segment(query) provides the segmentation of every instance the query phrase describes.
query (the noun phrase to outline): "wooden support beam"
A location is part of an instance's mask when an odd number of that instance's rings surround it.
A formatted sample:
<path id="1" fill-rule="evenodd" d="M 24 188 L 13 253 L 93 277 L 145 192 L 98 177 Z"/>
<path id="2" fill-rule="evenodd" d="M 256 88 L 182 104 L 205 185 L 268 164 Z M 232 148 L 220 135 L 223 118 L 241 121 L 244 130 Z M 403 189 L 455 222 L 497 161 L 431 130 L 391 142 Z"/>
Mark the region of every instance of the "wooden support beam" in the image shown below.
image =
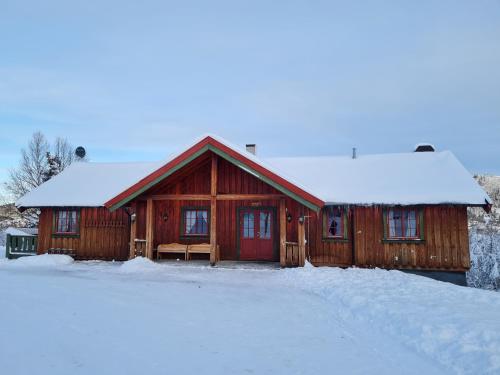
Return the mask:
<path id="1" fill-rule="evenodd" d="M 216 216 L 217 208 L 216 199 L 212 197 L 211 204 L 211 208 L 210 231 L 210 263 L 212 266 L 216 264 L 217 260 L 217 249 L 216 222 L 217 214 Z"/>
<path id="2" fill-rule="evenodd" d="M 217 200 L 278 200 L 284 198 L 285 196 L 281 194 L 220 194 L 216 196 Z"/>
<path id="3" fill-rule="evenodd" d="M 286 264 L 286 228 L 287 224 L 286 213 L 285 198 L 281 198 L 279 204 L 279 225 L 280 231 L 279 229 L 280 239 L 280 266 L 285 268 Z"/>
<path id="4" fill-rule="evenodd" d="M 299 257 L 298 262 L 301 267 L 305 265 L 305 220 L 303 217 L 299 219 L 298 228 L 298 243 Z"/>
<path id="5" fill-rule="evenodd" d="M 217 228 L 216 224 L 217 216 L 217 181 L 218 177 L 217 160 L 217 155 L 212 153 L 211 168 L 211 208 L 210 231 L 210 263 L 213 267 L 217 261 Z"/>
<path id="6" fill-rule="evenodd" d="M 215 196 L 216 200 L 278 200 L 284 198 L 285 196 L 281 194 L 216 194 L 218 193 L 212 194 L 212 191 L 211 194 L 163 194 L 153 195 L 144 199 L 163 200 L 202 200 L 209 201 Z"/>
<path id="7" fill-rule="evenodd" d="M 205 194 L 160 194 L 158 195 L 152 195 L 150 198 L 153 200 L 201 200 L 210 201 L 211 199 L 211 195 Z"/>
<path id="8" fill-rule="evenodd" d="M 153 258 L 153 252 L 154 230 L 154 212 L 153 201 L 150 197 L 147 201 L 146 212 L 146 257 L 152 260 Z"/>
<path id="9" fill-rule="evenodd" d="M 131 207 L 131 213 L 130 234 L 130 244 L 129 259 L 133 259 L 135 257 L 136 251 L 136 246 L 135 241 L 137 234 L 137 220 L 132 220 L 132 215 L 136 215 L 136 202 L 132 202 Z"/>
<path id="10" fill-rule="evenodd" d="M 211 165 L 211 193 L 210 193 L 212 198 L 217 196 L 217 185 L 218 175 L 217 156 L 216 154 L 212 154 Z"/>

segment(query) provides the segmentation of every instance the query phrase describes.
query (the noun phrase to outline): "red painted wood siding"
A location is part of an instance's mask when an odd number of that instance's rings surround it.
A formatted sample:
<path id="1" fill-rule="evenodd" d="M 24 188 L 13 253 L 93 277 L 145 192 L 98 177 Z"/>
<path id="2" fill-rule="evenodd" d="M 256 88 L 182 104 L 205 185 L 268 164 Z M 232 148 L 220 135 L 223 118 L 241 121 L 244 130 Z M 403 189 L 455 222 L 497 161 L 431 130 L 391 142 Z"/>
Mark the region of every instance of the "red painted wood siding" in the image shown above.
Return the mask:
<path id="1" fill-rule="evenodd" d="M 379 206 L 363 207 L 356 207 L 354 215 L 355 233 L 355 264 L 359 266 L 410 269 L 427 269 L 464 271 L 470 267 L 470 260 L 468 236 L 467 209 L 462 206 L 424 206 L 424 243 L 390 242 L 383 241 L 383 208 Z"/>
<path id="2" fill-rule="evenodd" d="M 350 207 L 348 211 L 348 241 L 323 239 L 322 224 L 322 212 L 317 213 L 312 211 L 290 198 L 286 198 L 286 206 L 293 219 L 287 225 L 287 241 L 297 242 L 297 221 L 300 215 L 310 216 L 306 221 L 305 231 L 308 242 L 306 249 L 312 262 L 317 265 L 348 266 L 354 264 L 365 267 L 404 268 L 465 271 L 470 265 L 466 207 L 457 206 L 430 206 L 424 208 L 425 242 L 421 244 L 383 243 L 383 227 L 382 206 Z M 40 217 L 39 252 L 44 252 L 50 248 L 70 248 L 76 250 L 79 259 L 127 259 L 130 229 L 126 212 L 121 209 L 111 214 L 106 208 L 82 208 L 81 215 L 80 237 L 76 238 L 52 238 L 52 209 L 43 209 Z M 210 194 L 210 153 L 206 153 L 149 190 L 146 194 Z M 180 233 L 182 206 L 196 207 L 209 206 L 209 201 L 154 201 L 154 245 L 173 242 L 190 243 L 209 242 L 209 238 L 183 238 Z M 277 200 L 263 201 L 217 201 L 217 241 L 220 247 L 221 260 L 237 260 L 237 208 L 247 206 L 274 207 L 279 212 Z M 280 194 L 276 189 L 223 159 L 218 158 L 218 194 Z M 146 202 L 137 197 L 137 231 L 136 238 L 145 239 Z M 163 218 L 165 213 L 169 216 L 167 222 Z M 277 221 L 274 228 L 280 227 Z M 355 256 L 353 261 L 353 243 Z"/>
<path id="3" fill-rule="evenodd" d="M 38 254 L 45 253 L 49 249 L 53 248 L 58 249 L 70 249 L 75 250 L 77 259 L 127 260 L 129 249 L 129 235 L 130 237 L 129 217 L 123 208 L 111 213 L 107 208 L 81 208 L 80 215 L 79 235 L 74 237 L 68 236 L 53 236 L 53 210 L 50 208 L 43 208 L 40 215 L 38 239 Z"/>

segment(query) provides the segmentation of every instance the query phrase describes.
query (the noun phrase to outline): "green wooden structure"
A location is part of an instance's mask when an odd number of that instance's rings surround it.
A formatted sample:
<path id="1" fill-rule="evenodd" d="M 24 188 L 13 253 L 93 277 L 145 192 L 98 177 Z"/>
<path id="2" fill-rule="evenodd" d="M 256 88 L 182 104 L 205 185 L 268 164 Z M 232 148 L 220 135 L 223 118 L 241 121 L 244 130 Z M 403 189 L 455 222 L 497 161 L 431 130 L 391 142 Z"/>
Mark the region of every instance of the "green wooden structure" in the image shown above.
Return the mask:
<path id="1" fill-rule="evenodd" d="M 13 235 L 7 234 L 6 239 L 6 255 L 5 253 L 7 259 L 16 259 L 23 256 L 29 256 L 37 254 L 37 236 L 32 236 L 28 235 L 24 236 L 18 235 Z"/>

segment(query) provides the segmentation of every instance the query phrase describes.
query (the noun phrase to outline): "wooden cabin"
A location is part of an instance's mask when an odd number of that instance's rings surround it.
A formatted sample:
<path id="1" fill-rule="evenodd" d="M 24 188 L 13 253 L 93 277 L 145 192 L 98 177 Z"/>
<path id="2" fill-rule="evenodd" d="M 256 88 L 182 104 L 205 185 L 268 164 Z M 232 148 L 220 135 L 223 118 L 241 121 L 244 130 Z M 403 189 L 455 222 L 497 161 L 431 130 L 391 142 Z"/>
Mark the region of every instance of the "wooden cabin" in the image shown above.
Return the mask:
<path id="1" fill-rule="evenodd" d="M 213 264 L 223 260 L 277 262 L 284 266 L 303 266 L 306 260 L 317 266 L 350 266 L 464 273 L 470 266 L 467 215 L 467 206 L 489 207 L 490 200 L 452 153 L 431 151 L 354 157 L 286 158 L 263 159 L 216 136 L 205 136 L 163 163 L 75 163 L 60 174 L 21 198 L 16 204 L 20 209 L 39 208 L 38 253 L 71 253 L 77 259 L 125 260 L 141 255 L 153 259 L 205 259 Z"/>

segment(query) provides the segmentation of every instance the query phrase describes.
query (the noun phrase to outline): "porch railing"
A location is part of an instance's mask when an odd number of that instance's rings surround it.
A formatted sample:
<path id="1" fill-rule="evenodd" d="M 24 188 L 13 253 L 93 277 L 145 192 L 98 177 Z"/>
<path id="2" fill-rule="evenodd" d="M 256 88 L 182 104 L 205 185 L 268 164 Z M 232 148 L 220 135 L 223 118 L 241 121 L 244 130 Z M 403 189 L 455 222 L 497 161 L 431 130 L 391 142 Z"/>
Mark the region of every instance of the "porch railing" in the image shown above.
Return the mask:
<path id="1" fill-rule="evenodd" d="M 5 256 L 9 259 L 15 259 L 24 256 L 37 255 L 37 236 L 28 236 L 13 235 L 7 234 L 6 239 L 6 252 Z"/>
<path id="2" fill-rule="evenodd" d="M 144 239 L 134 239 L 135 245 L 135 257 L 142 256 L 140 257 L 145 256 L 146 250 L 146 240 Z"/>
<path id="3" fill-rule="evenodd" d="M 286 250 L 285 263 L 287 267 L 299 266 L 299 244 L 296 242 L 286 242 Z"/>

